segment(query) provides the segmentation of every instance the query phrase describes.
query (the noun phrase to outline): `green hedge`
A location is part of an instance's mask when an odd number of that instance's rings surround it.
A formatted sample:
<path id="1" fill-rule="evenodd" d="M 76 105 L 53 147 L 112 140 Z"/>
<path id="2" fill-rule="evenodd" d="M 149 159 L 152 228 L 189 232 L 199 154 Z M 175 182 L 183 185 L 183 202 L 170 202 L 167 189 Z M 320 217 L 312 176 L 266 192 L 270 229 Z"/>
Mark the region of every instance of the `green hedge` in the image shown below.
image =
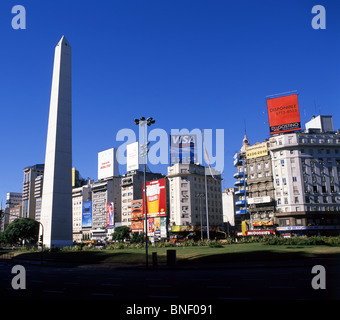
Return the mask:
<path id="1" fill-rule="evenodd" d="M 166 241 L 162 242 L 157 242 L 153 245 L 149 245 L 150 248 L 182 247 L 202 246 L 206 246 L 215 248 L 219 248 L 227 245 L 241 243 L 262 243 L 266 245 L 279 245 L 302 246 L 317 245 L 336 246 L 340 246 L 340 236 L 334 237 L 319 236 L 305 237 L 297 237 L 285 238 L 278 236 L 269 236 L 267 237 L 246 237 L 234 239 L 230 238 L 223 241 L 217 240 L 211 240 L 205 239 L 202 243 L 201 241 L 187 240 L 175 243 Z M 145 243 L 116 243 L 107 245 L 103 250 L 107 249 L 112 250 L 141 248 L 145 248 Z M 65 247 L 60 250 L 65 251 L 98 250 L 94 247 L 76 245 L 72 247 Z"/>
<path id="2" fill-rule="evenodd" d="M 263 238 L 262 242 L 265 244 L 270 245 L 301 245 L 305 246 L 312 245 L 318 245 L 339 246 L 340 244 L 340 236 L 335 237 L 317 236 L 313 236 L 309 237 L 293 237 L 289 238 L 277 237 L 273 237 Z"/>

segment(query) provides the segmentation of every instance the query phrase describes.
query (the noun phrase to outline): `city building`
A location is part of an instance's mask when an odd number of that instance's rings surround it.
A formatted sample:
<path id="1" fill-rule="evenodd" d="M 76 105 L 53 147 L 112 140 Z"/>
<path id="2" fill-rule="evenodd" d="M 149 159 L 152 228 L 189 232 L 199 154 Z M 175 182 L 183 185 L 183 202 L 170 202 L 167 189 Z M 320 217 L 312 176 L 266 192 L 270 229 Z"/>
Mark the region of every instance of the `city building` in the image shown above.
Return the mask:
<path id="1" fill-rule="evenodd" d="M 0 225 L 1 229 L 2 233 L 8 225 L 10 223 L 17 217 L 21 217 L 22 215 L 22 193 L 8 192 L 6 195 L 6 203 L 5 208 L 3 212 L 0 217 Z"/>
<path id="2" fill-rule="evenodd" d="M 23 183 L 22 202 L 22 216 L 25 218 L 30 218 L 35 219 L 36 211 L 36 201 L 35 192 L 36 182 L 36 178 L 44 174 L 44 164 L 38 164 L 24 168 L 24 179 Z"/>
<path id="3" fill-rule="evenodd" d="M 340 135 L 340 131 L 334 132 L 332 116 L 321 116 L 313 117 L 306 125 L 305 131 L 288 133 L 276 135 L 269 139 L 272 162 L 275 192 L 276 210 L 275 216 L 278 222 L 278 231 L 284 235 L 300 234 L 315 235 L 331 235 L 340 233 Z"/>
<path id="4" fill-rule="evenodd" d="M 144 176 L 144 172 L 139 170 L 134 170 L 124 174 L 121 178 L 121 221 L 122 225 L 131 227 L 131 202 L 134 200 L 143 199 L 143 190 Z M 164 175 L 157 173 L 153 173 L 149 171 L 145 173 L 146 177 L 146 181 L 150 181 L 158 179 L 164 178 Z"/>
<path id="5" fill-rule="evenodd" d="M 213 169 L 210 170 L 198 164 L 182 163 L 177 163 L 168 167 L 169 194 L 170 210 L 170 224 L 173 230 L 175 226 L 196 226 L 196 230 L 200 229 L 201 225 L 206 230 L 208 221 L 209 229 L 216 229 L 217 226 L 223 226 L 222 196 L 221 187 L 221 175 Z M 207 210 L 208 212 L 208 220 L 207 217 Z M 207 172 L 205 173 L 205 168 Z"/>
<path id="6" fill-rule="evenodd" d="M 109 238 L 113 232 L 114 225 L 121 225 L 121 194 L 120 177 L 112 177 L 105 180 L 103 179 L 92 184 L 92 225 L 91 232 L 93 240 L 99 240 L 103 241 Z M 109 223 L 108 214 L 108 209 L 111 205 L 113 208 L 113 224 Z"/>
<path id="7" fill-rule="evenodd" d="M 34 191 L 34 195 L 36 204 L 35 209 L 35 220 L 40 221 L 41 211 L 42 198 L 43 186 L 43 175 L 39 175 L 35 180 Z"/>
<path id="8" fill-rule="evenodd" d="M 237 207 L 236 213 L 237 224 L 240 230 L 241 221 L 245 222 L 247 230 L 257 230 L 259 235 L 263 231 L 271 230 L 274 234 L 275 226 L 274 216 L 275 210 L 275 204 L 273 178 L 271 158 L 268 148 L 268 142 L 256 143 L 251 146 L 245 133 L 241 150 L 234 157 L 234 164 L 237 170 L 233 177 L 237 179 L 235 185 L 238 189 L 235 193 L 238 197 L 235 203 Z"/>
<path id="9" fill-rule="evenodd" d="M 12 208 L 9 209 L 9 224 L 13 222 L 15 219 L 23 217 L 22 216 L 22 203 L 14 205 Z"/>
<path id="10" fill-rule="evenodd" d="M 73 242 L 79 243 L 84 239 L 83 235 L 87 229 L 89 234 L 90 227 L 84 227 L 84 233 L 83 230 L 83 210 L 84 202 L 92 201 L 92 186 L 93 182 L 89 179 L 86 185 L 78 187 L 74 187 L 72 190 L 72 218 L 73 226 L 72 230 L 73 234 Z"/>

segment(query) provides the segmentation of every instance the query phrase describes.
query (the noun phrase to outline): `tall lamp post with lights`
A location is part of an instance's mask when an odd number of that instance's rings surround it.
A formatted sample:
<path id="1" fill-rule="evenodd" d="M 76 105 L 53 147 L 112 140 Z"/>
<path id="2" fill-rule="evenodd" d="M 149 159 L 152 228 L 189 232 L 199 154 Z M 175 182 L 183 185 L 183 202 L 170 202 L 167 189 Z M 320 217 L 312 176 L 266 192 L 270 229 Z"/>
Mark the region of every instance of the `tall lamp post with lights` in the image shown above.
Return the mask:
<path id="1" fill-rule="evenodd" d="M 144 158 L 144 190 L 143 202 L 144 201 L 145 222 L 146 246 L 146 268 L 148 268 L 148 230 L 147 209 L 147 199 L 146 176 L 146 172 L 147 154 L 149 150 L 148 148 L 149 142 L 147 142 L 146 129 L 146 125 L 150 126 L 155 123 L 155 120 L 151 117 L 145 119 L 145 117 L 140 117 L 140 119 L 134 119 L 135 124 L 140 126 L 143 130 L 143 144 L 141 144 L 140 149 L 141 147 L 141 151 L 140 155 Z"/>

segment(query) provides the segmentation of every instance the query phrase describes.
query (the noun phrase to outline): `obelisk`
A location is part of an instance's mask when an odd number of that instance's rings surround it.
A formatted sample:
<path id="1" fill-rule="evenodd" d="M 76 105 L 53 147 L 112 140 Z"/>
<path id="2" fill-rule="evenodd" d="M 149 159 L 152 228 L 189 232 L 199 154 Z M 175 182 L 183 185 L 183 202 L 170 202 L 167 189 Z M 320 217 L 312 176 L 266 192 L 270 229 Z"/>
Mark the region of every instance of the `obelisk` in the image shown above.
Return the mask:
<path id="1" fill-rule="evenodd" d="M 44 171 L 41 219 L 44 234 L 43 241 L 44 246 L 49 248 L 56 247 L 58 248 L 72 245 L 72 128 L 71 73 L 71 48 L 64 35 L 57 45 L 55 51 L 52 82 L 47 137 L 45 159 L 45 167 Z"/>

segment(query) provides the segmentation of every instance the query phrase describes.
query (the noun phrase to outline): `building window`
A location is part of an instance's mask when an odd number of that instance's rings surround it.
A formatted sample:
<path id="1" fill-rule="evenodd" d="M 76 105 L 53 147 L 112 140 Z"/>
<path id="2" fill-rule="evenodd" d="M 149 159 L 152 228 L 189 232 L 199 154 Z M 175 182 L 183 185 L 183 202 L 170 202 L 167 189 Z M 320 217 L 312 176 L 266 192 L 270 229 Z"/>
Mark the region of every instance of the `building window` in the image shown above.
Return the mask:
<path id="1" fill-rule="evenodd" d="M 282 226 L 289 226 L 290 224 L 290 223 L 289 219 L 280 219 L 279 221 L 279 225 Z"/>
<path id="2" fill-rule="evenodd" d="M 296 220 L 295 218 L 295 225 L 298 226 L 302 226 L 303 224 L 302 219 L 297 218 Z"/>

